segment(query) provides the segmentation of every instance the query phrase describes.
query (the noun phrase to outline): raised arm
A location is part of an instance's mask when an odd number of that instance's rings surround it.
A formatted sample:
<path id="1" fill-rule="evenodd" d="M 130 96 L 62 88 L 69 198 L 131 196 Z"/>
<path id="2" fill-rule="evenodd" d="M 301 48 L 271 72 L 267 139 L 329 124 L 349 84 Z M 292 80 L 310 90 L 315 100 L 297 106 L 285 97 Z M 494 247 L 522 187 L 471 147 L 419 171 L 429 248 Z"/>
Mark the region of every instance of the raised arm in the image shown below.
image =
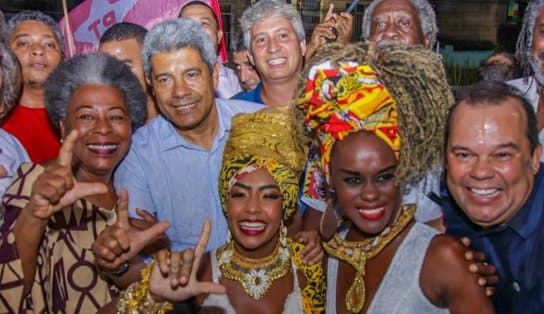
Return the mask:
<path id="1" fill-rule="evenodd" d="M 486 295 L 485 289 L 478 284 L 478 276 L 469 271 L 469 263 L 464 256 L 466 249 L 460 241 L 452 237 L 444 235 L 438 235 L 432 239 L 423 264 L 420 280 L 422 290 L 427 298 L 436 306 L 448 308 L 451 313 L 495 313 L 491 300 Z"/>

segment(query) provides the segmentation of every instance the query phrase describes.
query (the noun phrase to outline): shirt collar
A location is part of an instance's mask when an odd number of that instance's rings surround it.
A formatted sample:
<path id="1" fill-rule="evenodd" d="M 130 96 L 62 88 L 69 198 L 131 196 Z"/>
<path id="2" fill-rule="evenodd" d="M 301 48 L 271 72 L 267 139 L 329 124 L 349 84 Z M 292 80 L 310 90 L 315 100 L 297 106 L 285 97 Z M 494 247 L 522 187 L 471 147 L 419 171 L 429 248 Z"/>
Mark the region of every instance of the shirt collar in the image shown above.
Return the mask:
<path id="1" fill-rule="evenodd" d="M 189 149 L 198 150 L 203 150 L 202 148 L 187 141 L 179 134 L 177 132 L 173 124 L 162 115 L 159 115 L 155 120 L 157 119 L 159 139 L 159 147 L 161 151 L 167 151 L 181 146 Z M 231 123 L 230 119 L 225 119 L 231 115 L 224 113 L 225 109 L 224 106 L 218 105 L 219 99 L 215 99 L 215 104 L 218 115 L 218 122 L 219 124 L 217 133 L 211 150 L 214 150 L 217 142 L 222 140 L 227 135 L 230 130 Z"/>

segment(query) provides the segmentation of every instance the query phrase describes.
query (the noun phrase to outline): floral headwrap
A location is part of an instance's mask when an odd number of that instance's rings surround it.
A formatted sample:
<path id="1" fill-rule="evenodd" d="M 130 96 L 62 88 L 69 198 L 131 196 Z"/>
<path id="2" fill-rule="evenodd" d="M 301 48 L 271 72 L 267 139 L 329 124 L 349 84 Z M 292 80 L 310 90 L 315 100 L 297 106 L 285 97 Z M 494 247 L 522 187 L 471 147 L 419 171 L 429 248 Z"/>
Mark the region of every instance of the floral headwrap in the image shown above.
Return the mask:
<path id="1" fill-rule="evenodd" d="M 337 140 L 342 140 L 351 133 L 363 130 L 371 132 L 375 134 L 389 145 L 399 159 L 400 139 L 398 128 L 398 119 L 397 104 L 383 84 L 378 80 L 377 75 L 373 68 L 369 65 L 352 62 L 340 63 L 334 67 L 331 61 L 326 61 L 312 67 L 309 72 L 304 95 L 298 101 L 305 114 L 305 126 L 319 136 L 321 163 L 327 182 L 329 181 L 329 172 L 330 156 L 333 145 Z"/>
<path id="2" fill-rule="evenodd" d="M 283 220 L 287 219 L 293 214 L 298 196 L 300 176 L 305 164 L 307 151 L 295 139 L 296 133 L 293 129 L 292 119 L 287 109 L 269 109 L 250 114 L 239 114 L 233 118 L 230 136 L 225 148 L 223 158 L 223 164 L 219 179 L 219 191 L 224 212 L 227 216 L 227 204 L 229 192 L 232 186 L 244 176 L 260 168 L 266 169 L 278 184 L 282 196 Z"/>

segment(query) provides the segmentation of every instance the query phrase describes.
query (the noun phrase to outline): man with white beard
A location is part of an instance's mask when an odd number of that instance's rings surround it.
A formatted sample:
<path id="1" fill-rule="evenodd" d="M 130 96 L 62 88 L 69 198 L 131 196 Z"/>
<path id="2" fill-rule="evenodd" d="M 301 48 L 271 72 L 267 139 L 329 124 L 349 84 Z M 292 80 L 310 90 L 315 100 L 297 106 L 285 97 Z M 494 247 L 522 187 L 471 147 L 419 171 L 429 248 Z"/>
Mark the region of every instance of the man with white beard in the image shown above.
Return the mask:
<path id="1" fill-rule="evenodd" d="M 522 28 L 518 37 L 516 55 L 523 77 L 515 80 L 509 81 L 508 84 L 517 87 L 532 105 L 536 113 L 537 120 L 537 128 L 539 132 L 539 143 L 544 144 L 544 96 L 544 78 L 544 0 L 536 0 L 529 3 L 525 12 Z M 544 161 L 543 156 L 540 161 Z"/>

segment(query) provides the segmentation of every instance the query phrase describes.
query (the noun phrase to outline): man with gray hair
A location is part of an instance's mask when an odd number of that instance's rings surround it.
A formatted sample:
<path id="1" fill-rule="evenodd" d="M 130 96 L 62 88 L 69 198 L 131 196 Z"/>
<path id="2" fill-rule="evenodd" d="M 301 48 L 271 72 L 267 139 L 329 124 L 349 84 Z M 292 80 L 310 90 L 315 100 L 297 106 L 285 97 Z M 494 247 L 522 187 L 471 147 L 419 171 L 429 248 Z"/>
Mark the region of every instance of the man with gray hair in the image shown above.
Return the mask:
<path id="1" fill-rule="evenodd" d="M 261 83 L 251 91 L 238 94 L 233 98 L 260 103 L 270 106 L 285 106 L 291 103 L 295 90 L 300 79 L 300 72 L 302 68 L 306 49 L 305 34 L 301 18 L 297 10 L 290 4 L 277 0 L 261 0 L 245 10 L 240 20 L 241 25 L 244 36 L 244 44 L 248 49 L 250 61 L 255 67 L 261 78 Z"/>
<path id="2" fill-rule="evenodd" d="M 363 22 L 363 38 L 379 43 L 384 40 L 399 42 L 403 42 L 412 45 L 422 45 L 427 48 L 431 48 L 435 45 L 438 29 L 436 21 L 436 16 L 432 6 L 427 0 L 373 0 L 365 11 Z"/>
<path id="3" fill-rule="evenodd" d="M 129 215 L 137 218 L 136 209 L 144 209 L 155 215 L 158 220 L 168 220 L 172 225 L 166 232 L 171 242 L 172 252 L 192 247 L 197 243 L 205 219 L 210 219 L 213 226 L 207 249 L 214 249 L 225 243 L 227 235 L 227 224 L 222 211 L 217 184 L 222 160 L 223 149 L 229 134 L 232 116 L 241 112 L 254 112 L 262 106 L 247 102 L 214 98 L 214 90 L 217 84 L 219 67 L 216 61 L 216 48 L 210 38 L 195 21 L 185 18 L 164 21 L 154 26 L 145 37 L 142 54 L 146 79 L 153 90 L 160 113 L 158 117 L 136 131 L 133 137 L 130 151 L 115 173 L 115 184 L 117 189 L 126 188 L 129 195 Z"/>
<path id="4" fill-rule="evenodd" d="M 63 58 L 64 40 L 59 28 L 52 18 L 38 11 L 22 11 L 12 17 L 7 24 L 7 43 L 17 57 L 21 67 L 23 86 L 19 104 L 12 111 L 7 119 L 2 123 L 2 127 L 20 141 L 27 151 L 32 161 L 36 163 L 41 163 L 56 157 L 60 148 L 60 143 L 58 135 L 49 120 L 45 106 L 43 85 L 49 74 L 56 68 Z"/>
<path id="5" fill-rule="evenodd" d="M 518 88 L 531 104 L 536 113 L 537 121 L 537 127 L 539 134 L 539 142 L 544 145 L 544 105 L 540 104 L 544 95 L 544 33 L 540 31 L 544 28 L 544 0 L 536 0 L 529 3 L 525 11 L 522 27 L 518 37 L 516 51 L 516 58 L 519 63 L 519 69 L 523 77 L 519 79 L 513 80 L 507 83 Z M 544 162 L 544 154 L 540 160 Z"/>

